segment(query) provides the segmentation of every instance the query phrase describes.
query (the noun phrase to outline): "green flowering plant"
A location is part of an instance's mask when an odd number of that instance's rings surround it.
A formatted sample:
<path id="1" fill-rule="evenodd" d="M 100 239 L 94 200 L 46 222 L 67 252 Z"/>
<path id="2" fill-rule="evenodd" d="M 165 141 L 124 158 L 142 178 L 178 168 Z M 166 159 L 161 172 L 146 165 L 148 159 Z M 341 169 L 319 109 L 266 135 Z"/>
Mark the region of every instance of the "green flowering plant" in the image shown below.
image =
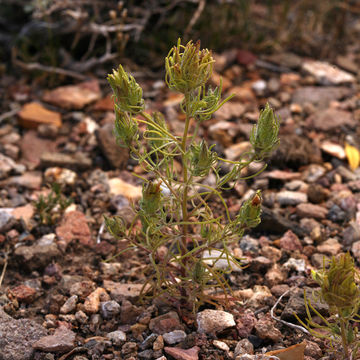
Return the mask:
<path id="1" fill-rule="evenodd" d="M 252 134 L 252 150 L 242 155 L 238 161 L 232 161 L 220 157 L 204 139 L 197 143 L 197 134 L 201 123 L 209 119 L 231 96 L 221 101 L 221 85 L 214 89 L 205 87 L 211 76 L 214 60 L 209 50 L 200 48 L 200 43 L 189 42 L 183 46 L 180 40 L 169 52 L 165 60 L 166 75 L 165 80 L 170 89 L 180 92 L 184 95 L 181 110 L 185 115 L 185 124 L 183 134 L 178 136 L 171 133 L 162 114 L 155 112 L 151 114 L 145 113 L 141 87 L 121 66 L 108 77 L 114 96 L 116 118 L 115 123 L 115 134 L 120 145 L 128 147 L 132 156 L 148 175 L 143 177 L 142 197 L 137 208 L 135 220 L 127 226 L 121 217 L 104 217 L 109 233 L 120 239 L 127 238 L 131 245 L 125 251 L 135 248 L 141 249 L 148 256 L 151 270 L 144 288 L 156 295 L 164 294 L 179 306 L 192 306 L 195 310 L 201 303 L 218 301 L 222 298 L 210 293 L 216 287 L 223 289 L 226 301 L 232 291 L 225 277 L 233 266 L 242 266 L 231 252 L 230 246 L 239 240 L 247 229 L 254 227 L 260 222 L 261 206 L 261 195 L 259 191 L 243 204 L 238 215 L 232 218 L 221 190 L 233 187 L 236 181 L 243 178 L 244 171 L 252 162 L 262 161 L 278 144 L 279 120 L 267 104 Z M 216 216 L 211 206 L 214 201 L 223 204 L 224 212 Z M 211 172 L 215 175 L 216 186 L 209 186 L 203 181 Z M 224 175 L 220 170 L 221 163 L 227 163 L 230 170 Z M 228 267 L 216 266 L 221 260 L 226 260 Z M 181 171 L 174 163 L 180 159 Z M 203 254 L 211 254 L 211 259 Z"/>
<path id="2" fill-rule="evenodd" d="M 306 324 L 295 314 L 294 314 L 300 323 L 315 337 L 322 338 L 329 340 L 333 351 L 341 354 L 343 360 L 354 360 L 359 358 L 360 339 L 357 325 L 360 321 L 360 317 L 358 313 L 360 305 L 360 290 L 359 283 L 360 277 L 350 253 L 341 254 L 339 258 L 332 257 L 327 267 L 324 261 L 322 270 L 316 271 L 312 270 L 312 277 L 321 288 L 313 293 L 315 298 L 329 306 L 330 319 L 327 319 L 318 312 L 312 305 L 304 292 L 304 298 L 307 316 Z M 322 324 L 319 324 L 312 319 L 311 310 L 321 319 Z"/>

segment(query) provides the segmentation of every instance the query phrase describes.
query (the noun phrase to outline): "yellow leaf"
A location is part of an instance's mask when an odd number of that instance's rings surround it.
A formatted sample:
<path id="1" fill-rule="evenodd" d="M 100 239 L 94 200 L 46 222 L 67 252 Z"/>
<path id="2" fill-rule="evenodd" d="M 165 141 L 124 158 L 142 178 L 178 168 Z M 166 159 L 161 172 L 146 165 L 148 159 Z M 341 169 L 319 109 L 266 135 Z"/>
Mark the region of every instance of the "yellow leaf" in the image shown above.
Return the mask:
<path id="1" fill-rule="evenodd" d="M 271 355 L 276 356 L 281 360 L 304 360 L 304 356 L 305 342 L 302 342 L 302 343 L 294 345 L 284 349 L 277 350 L 271 351 L 265 354 L 270 356 Z"/>
<path id="2" fill-rule="evenodd" d="M 359 150 L 355 147 L 347 143 L 345 143 L 345 152 L 351 169 L 354 170 L 358 168 L 360 164 L 360 155 Z"/>

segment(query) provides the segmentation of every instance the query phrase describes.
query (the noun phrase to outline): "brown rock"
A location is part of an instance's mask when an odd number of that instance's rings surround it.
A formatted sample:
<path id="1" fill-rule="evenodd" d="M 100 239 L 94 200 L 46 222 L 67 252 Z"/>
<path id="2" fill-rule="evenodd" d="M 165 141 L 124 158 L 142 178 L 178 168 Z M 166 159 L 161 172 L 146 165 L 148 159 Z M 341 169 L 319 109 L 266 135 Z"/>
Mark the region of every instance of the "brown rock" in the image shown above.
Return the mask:
<path id="1" fill-rule="evenodd" d="M 278 264 L 274 264 L 272 268 L 268 270 L 266 274 L 265 275 L 265 279 L 269 286 L 271 287 L 285 281 L 287 277 L 287 272 L 281 269 L 281 268 Z"/>
<path id="2" fill-rule="evenodd" d="M 77 240 L 83 245 L 90 246 L 94 243 L 92 238 L 90 229 L 87 222 L 85 215 L 79 211 L 70 211 L 64 215 L 60 225 L 56 229 L 56 233 L 59 239 L 59 244 L 65 249 L 70 242 Z"/>
<path id="3" fill-rule="evenodd" d="M 24 187 L 29 189 L 36 190 L 40 189 L 42 182 L 42 176 L 41 172 L 37 171 L 30 171 L 23 174 L 23 175 L 10 177 L 6 182 L 9 185 L 14 185 L 20 187 Z"/>
<path id="4" fill-rule="evenodd" d="M 42 124 L 51 124 L 61 128 L 62 123 L 61 122 L 61 115 L 57 112 L 52 111 L 48 110 L 40 104 L 35 102 L 33 102 L 24 105 L 18 114 L 19 120 L 20 125 L 26 128 L 36 128 Z"/>
<path id="5" fill-rule="evenodd" d="M 233 119 L 231 118 L 235 118 L 237 119 L 243 114 L 245 110 L 245 106 L 240 102 L 232 102 L 230 101 L 226 103 L 214 114 L 216 118 L 223 121 Z"/>
<path id="6" fill-rule="evenodd" d="M 128 300 L 134 300 L 138 299 L 140 295 L 143 288 L 143 284 L 121 283 L 115 282 L 108 280 L 104 280 L 103 287 L 109 292 L 112 299 L 118 302 L 120 302 L 125 299 Z M 146 292 L 146 287 L 145 290 Z"/>
<path id="7" fill-rule="evenodd" d="M 46 92 L 44 96 L 43 95 L 43 100 L 50 103 L 63 108 L 68 109 L 81 109 L 85 106 L 99 99 L 100 99 L 101 94 L 98 82 L 95 79 L 94 81 L 84 82 L 77 85 L 71 85 L 59 87 L 53 90 Z"/>
<path id="8" fill-rule="evenodd" d="M 296 212 L 299 217 L 304 218 L 306 218 L 325 219 L 328 213 L 327 209 L 321 206 L 308 203 L 302 203 L 304 204 L 299 204 L 296 208 Z"/>
<path id="9" fill-rule="evenodd" d="M 95 111 L 113 111 L 114 109 L 114 102 L 113 97 L 109 95 L 110 96 L 106 96 L 106 97 L 99 100 L 95 103 L 92 109 Z"/>
<path id="10" fill-rule="evenodd" d="M 96 135 L 100 148 L 112 167 L 119 169 L 121 169 L 125 167 L 127 163 L 129 157 L 129 153 L 127 149 L 121 147 L 117 144 L 115 135 L 113 133 L 114 126 L 111 124 L 106 124 L 96 131 Z"/>
<path id="11" fill-rule="evenodd" d="M 298 237 L 290 230 L 288 230 L 283 236 L 280 240 L 280 247 L 285 250 L 290 251 L 294 251 L 298 250 L 301 251 L 302 249 L 302 245 Z"/>
<path id="12" fill-rule="evenodd" d="M 198 353 L 200 349 L 198 346 L 195 346 L 191 348 L 186 350 L 180 348 L 174 347 L 166 347 L 164 348 L 165 352 L 177 360 L 198 360 Z"/>
<path id="13" fill-rule="evenodd" d="M 251 333 L 257 321 L 257 320 L 254 314 L 251 310 L 246 310 L 245 313 L 241 314 L 236 320 L 236 328 L 240 337 L 243 338 L 247 338 Z"/>
<path id="14" fill-rule="evenodd" d="M 317 251 L 324 254 L 331 255 L 336 255 L 341 251 L 342 247 L 342 246 L 338 241 L 338 240 L 333 238 L 329 238 L 329 239 L 325 241 L 321 244 L 317 246 Z"/>
<path id="15" fill-rule="evenodd" d="M 281 340 L 283 335 L 282 334 L 279 329 L 275 327 L 275 321 L 273 320 L 268 316 L 263 316 L 263 317 L 259 319 L 255 326 L 255 329 L 258 336 L 262 339 L 269 339 L 276 343 L 277 342 Z"/>
<path id="16" fill-rule="evenodd" d="M 24 224 L 29 224 L 30 219 L 33 217 L 34 213 L 35 210 L 33 205 L 32 204 L 28 204 L 23 206 L 17 207 L 12 211 L 12 214 L 15 219 L 24 219 L 22 220 L 26 223 Z"/>
<path id="17" fill-rule="evenodd" d="M 330 108 L 325 110 L 321 110 L 309 116 L 306 121 L 307 125 L 308 126 L 317 130 L 324 131 L 338 130 L 343 126 L 356 127 L 357 123 L 350 112 Z"/>
<path id="18" fill-rule="evenodd" d="M 19 302 L 30 304 L 35 300 L 37 294 L 36 290 L 23 284 L 9 290 L 11 294 L 11 295 L 15 297 Z"/>
<path id="19" fill-rule="evenodd" d="M 41 156 L 41 166 L 46 168 L 51 167 L 61 167 L 79 170 L 86 170 L 92 166 L 92 160 L 85 154 L 81 152 L 73 154 L 68 154 L 57 152 L 44 152 Z"/>
<path id="20" fill-rule="evenodd" d="M 67 328 L 63 326 L 55 330 L 54 334 L 49 336 L 45 336 L 33 344 L 33 348 L 46 352 L 50 352 L 63 353 L 67 352 L 71 350 L 75 347 L 75 333 Z"/>

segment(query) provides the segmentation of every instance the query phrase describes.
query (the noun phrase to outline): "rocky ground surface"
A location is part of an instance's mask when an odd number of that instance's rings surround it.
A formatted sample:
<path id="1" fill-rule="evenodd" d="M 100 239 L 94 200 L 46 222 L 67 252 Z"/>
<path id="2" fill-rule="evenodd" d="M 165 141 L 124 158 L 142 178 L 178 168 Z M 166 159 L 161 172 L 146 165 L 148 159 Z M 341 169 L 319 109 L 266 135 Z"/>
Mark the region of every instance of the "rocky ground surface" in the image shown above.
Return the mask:
<path id="1" fill-rule="evenodd" d="M 242 360 L 268 358 L 255 355 L 305 342 L 304 356 L 289 355 L 280 359 L 330 359 L 328 345 L 273 318 L 296 324 L 293 313 L 304 319 L 303 289 L 315 288 L 309 276 L 310 269 L 322 267 L 323 258 L 349 251 L 360 265 L 360 170 L 356 169 L 360 135 L 359 55 L 338 58 L 334 63 L 318 62 L 289 53 L 258 57 L 243 50 L 232 50 L 218 55 L 212 82 L 216 85 L 222 75 L 224 93 L 237 95 L 217 112 L 213 119 L 202 124 L 200 135 L 216 145 L 216 150 L 228 159 L 236 159 L 247 149 L 250 129 L 258 117 L 260 109 L 268 100 L 282 119 L 280 135 L 281 144 L 271 158 L 269 167 L 253 181 L 241 181 L 225 197 L 232 214 L 236 214 L 242 202 L 260 188 L 263 195 L 263 220 L 260 226 L 240 240 L 232 251 L 250 265 L 245 269 L 235 269 L 228 279 L 238 299 L 223 309 L 204 306 L 195 316 L 180 314 L 159 299 L 138 302 L 148 260 L 139 252 L 128 252 L 104 263 L 126 246 L 126 241 L 115 241 L 103 227 L 103 215 L 120 214 L 131 220 L 133 215 L 130 205 L 141 196 L 141 182 L 130 174 L 142 172 L 125 150 L 117 146 L 112 132 L 114 116 L 110 90 L 106 83 L 95 80 L 45 90 L 41 86 L 5 75 L 1 79 L 2 103 L 0 117 L 0 288 L 0 360 L 59 359 L 155 359 L 162 360 L 231 359 Z M 160 110 L 165 114 L 171 129 L 178 134 L 183 130 L 184 121 L 178 107 L 182 99 L 178 94 L 169 92 L 160 76 L 156 80 L 138 76 L 149 111 Z M 35 204 L 52 193 L 49 184 L 60 183 L 63 199 L 72 199 L 72 204 L 59 201 L 53 210 L 37 211 Z M 286 290 L 290 290 L 279 303 L 272 318 L 270 309 Z M 328 309 L 314 300 L 317 308 L 326 316 Z M 206 181 L 211 184 L 215 180 L 210 176 Z"/>

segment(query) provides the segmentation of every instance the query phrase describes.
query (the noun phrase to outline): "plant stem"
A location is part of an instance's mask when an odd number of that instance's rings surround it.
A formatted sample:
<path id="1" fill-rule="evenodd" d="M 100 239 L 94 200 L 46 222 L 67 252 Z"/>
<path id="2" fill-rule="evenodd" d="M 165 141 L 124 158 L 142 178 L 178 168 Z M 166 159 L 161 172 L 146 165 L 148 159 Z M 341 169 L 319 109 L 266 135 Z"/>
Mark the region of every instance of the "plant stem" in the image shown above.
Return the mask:
<path id="1" fill-rule="evenodd" d="M 340 322 L 341 334 L 343 348 L 344 354 L 344 360 L 347 360 L 348 358 L 349 352 L 347 339 L 346 332 L 346 325 L 344 320 L 340 318 Z"/>
<path id="2" fill-rule="evenodd" d="M 182 258 L 181 274 L 184 278 L 186 275 L 186 267 L 187 257 L 184 257 L 187 251 L 188 224 L 186 223 L 188 219 L 187 205 L 188 197 L 188 170 L 186 160 L 186 146 L 188 134 L 189 126 L 191 118 L 188 105 L 190 100 L 189 96 L 190 94 L 186 92 L 185 96 L 186 118 L 184 131 L 183 133 L 181 145 L 182 153 L 181 155 L 182 159 L 182 171 L 184 188 L 183 191 L 181 204 L 182 210 L 182 220 L 184 223 L 182 226 L 182 236 L 180 245 Z M 182 286 L 181 291 L 183 297 L 184 295 L 186 300 L 186 291 Z"/>

